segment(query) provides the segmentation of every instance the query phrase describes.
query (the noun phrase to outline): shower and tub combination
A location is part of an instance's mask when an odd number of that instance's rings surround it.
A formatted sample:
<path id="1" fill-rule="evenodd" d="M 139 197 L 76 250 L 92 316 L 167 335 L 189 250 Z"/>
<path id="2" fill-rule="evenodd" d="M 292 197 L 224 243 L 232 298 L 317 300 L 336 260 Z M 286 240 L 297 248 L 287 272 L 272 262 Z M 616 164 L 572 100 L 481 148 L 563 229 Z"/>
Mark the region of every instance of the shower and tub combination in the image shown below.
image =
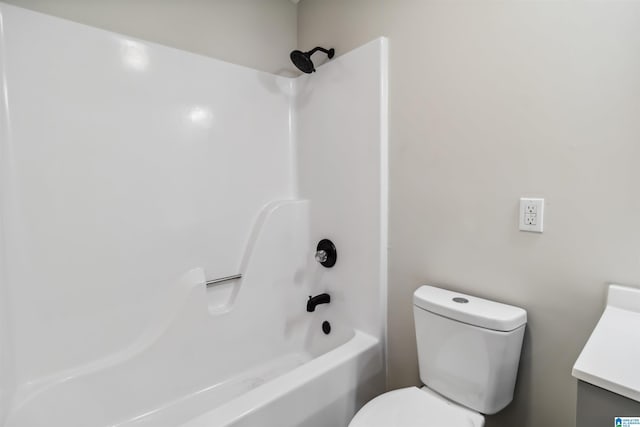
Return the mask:
<path id="1" fill-rule="evenodd" d="M 345 426 L 363 403 L 384 390 L 385 358 L 387 154 L 386 141 L 386 40 L 379 39 L 316 67 L 310 57 L 323 48 L 291 54 L 305 74 L 297 78 L 281 77 L 59 19 L 0 3 L 0 66 L 3 102 L 0 110 L 0 427 L 174 426 Z"/>

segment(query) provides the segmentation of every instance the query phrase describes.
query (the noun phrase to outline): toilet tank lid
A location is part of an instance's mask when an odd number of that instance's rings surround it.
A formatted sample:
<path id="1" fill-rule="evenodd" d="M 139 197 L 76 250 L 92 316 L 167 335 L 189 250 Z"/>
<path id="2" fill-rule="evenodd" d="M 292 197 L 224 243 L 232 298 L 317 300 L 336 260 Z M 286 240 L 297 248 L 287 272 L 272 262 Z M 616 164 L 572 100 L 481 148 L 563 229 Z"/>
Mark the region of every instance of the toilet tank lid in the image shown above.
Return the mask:
<path id="1" fill-rule="evenodd" d="M 526 311 L 521 308 L 455 292 L 433 286 L 424 285 L 417 289 L 414 293 L 414 305 L 425 310 L 457 321 L 484 328 L 499 331 L 511 331 L 525 324 L 527 320 Z"/>

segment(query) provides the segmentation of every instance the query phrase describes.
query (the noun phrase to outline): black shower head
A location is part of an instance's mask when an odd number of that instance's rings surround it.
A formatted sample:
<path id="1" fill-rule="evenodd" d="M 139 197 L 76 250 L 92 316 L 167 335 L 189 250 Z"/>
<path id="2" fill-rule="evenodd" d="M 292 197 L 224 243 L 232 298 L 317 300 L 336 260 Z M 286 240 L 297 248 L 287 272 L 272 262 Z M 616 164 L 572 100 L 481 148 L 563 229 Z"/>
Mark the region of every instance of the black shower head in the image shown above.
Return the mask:
<path id="1" fill-rule="evenodd" d="M 327 50 L 321 47 L 316 47 L 310 51 L 306 52 L 302 52 L 298 50 L 291 51 L 290 57 L 295 66 L 303 72 L 309 74 L 316 71 L 311 57 L 316 51 L 321 51 L 327 54 L 330 59 L 334 56 L 335 52 L 334 48 Z"/>

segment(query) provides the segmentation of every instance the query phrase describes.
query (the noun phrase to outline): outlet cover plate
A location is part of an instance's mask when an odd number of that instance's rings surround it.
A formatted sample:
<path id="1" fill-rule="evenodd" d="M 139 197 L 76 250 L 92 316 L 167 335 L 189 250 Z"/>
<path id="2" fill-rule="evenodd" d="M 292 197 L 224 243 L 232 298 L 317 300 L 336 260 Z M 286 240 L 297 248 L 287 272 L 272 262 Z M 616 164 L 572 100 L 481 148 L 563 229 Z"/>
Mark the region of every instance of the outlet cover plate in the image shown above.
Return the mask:
<path id="1" fill-rule="evenodd" d="M 540 198 L 520 198 L 519 221 L 519 229 L 522 231 L 534 232 L 543 233 L 544 206 L 544 199 Z"/>

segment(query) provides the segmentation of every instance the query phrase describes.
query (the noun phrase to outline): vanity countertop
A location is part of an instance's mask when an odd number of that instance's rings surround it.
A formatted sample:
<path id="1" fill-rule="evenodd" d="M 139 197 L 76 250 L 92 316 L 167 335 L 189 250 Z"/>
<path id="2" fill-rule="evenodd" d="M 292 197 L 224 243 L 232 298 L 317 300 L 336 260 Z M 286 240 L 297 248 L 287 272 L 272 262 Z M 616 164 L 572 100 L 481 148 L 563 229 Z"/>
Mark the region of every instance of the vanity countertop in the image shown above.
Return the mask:
<path id="1" fill-rule="evenodd" d="M 623 396 L 640 402 L 640 289 L 617 285 L 610 285 L 607 298 L 607 305 L 600 319 L 573 367 L 572 374 L 575 378 Z"/>

